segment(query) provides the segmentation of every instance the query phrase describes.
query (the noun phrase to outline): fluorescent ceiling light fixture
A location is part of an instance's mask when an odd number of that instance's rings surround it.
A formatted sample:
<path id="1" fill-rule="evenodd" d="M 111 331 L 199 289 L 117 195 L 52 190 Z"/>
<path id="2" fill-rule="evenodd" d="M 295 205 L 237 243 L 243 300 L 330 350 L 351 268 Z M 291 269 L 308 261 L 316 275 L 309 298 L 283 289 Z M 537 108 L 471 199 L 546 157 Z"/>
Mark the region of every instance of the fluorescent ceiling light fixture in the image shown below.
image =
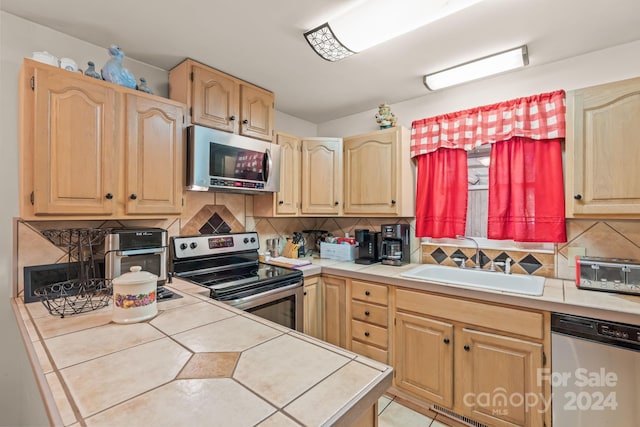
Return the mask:
<path id="1" fill-rule="evenodd" d="M 329 61 L 334 62 L 345 58 L 363 50 L 411 31 L 468 7 L 483 0 L 395 0 L 391 2 L 387 0 L 368 0 L 360 2 L 345 13 L 305 33 L 304 37 L 317 54 Z"/>
<path id="2" fill-rule="evenodd" d="M 433 91 L 465 82 L 478 79 L 503 72 L 526 66 L 529 62 L 527 46 L 525 45 L 517 48 L 505 51 L 475 60 L 424 76 L 424 84 L 428 89 Z"/>

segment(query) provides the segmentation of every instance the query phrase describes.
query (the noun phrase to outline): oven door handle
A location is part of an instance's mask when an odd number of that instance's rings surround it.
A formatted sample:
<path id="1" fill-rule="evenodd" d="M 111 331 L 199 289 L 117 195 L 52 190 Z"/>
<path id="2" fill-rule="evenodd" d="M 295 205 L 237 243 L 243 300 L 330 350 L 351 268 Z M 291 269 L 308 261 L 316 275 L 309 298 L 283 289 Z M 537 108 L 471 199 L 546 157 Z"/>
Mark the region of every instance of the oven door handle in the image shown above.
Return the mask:
<path id="1" fill-rule="evenodd" d="M 163 254 L 166 250 L 166 248 L 161 248 L 157 249 L 157 248 L 152 249 L 144 248 L 146 249 L 124 250 L 116 250 L 115 252 L 116 256 L 132 256 L 137 255 L 158 254 Z"/>
<path id="2" fill-rule="evenodd" d="M 300 281 L 293 284 L 281 287 L 276 288 L 271 290 L 235 300 L 233 300 L 232 306 L 240 308 L 248 303 L 267 297 L 298 288 L 298 287 L 302 288 L 304 282 Z"/>

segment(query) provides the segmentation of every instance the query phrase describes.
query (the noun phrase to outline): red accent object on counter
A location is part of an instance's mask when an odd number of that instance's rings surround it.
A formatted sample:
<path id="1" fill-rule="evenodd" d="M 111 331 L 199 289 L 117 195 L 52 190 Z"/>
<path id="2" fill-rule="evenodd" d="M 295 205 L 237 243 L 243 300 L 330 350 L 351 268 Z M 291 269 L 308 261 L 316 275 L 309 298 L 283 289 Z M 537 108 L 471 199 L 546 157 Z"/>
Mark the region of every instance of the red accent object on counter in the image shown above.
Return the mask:
<path id="1" fill-rule="evenodd" d="M 576 287 L 580 288 L 580 269 L 581 265 L 579 262 L 579 255 L 576 255 L 575 259 L 576 263 L 576 280 L 575 278 Z"/>
<path id="2" fill-rule="evenodd" d="M 340 244 L 346 244 L 355 245 L 356 243 L 356 242 L 355 238 L 347 237 L 340 237 L 337 239 L 337 243 Z"/>

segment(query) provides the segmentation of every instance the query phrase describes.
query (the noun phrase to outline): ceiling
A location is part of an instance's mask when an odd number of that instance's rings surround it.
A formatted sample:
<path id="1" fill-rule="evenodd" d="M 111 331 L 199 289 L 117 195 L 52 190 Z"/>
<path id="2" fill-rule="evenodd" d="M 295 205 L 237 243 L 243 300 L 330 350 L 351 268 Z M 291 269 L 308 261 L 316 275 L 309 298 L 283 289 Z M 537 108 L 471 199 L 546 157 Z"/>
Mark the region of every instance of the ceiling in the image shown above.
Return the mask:
<path id="1" fill-rule="evenodd" d="M 105 48 L 112 44 L 119 44 L 127 56 L 167 70 L 188 57 L 275 92 L 277 110 L 314 123 L 318 123 L 376 108 L 382 101 L 391 104 L 429 94 L 422 82 L 422 75 L 476 58 L 525 44 L 529 47 L 530 66 L 536 66 L 640 39 L 640 0 L 485 0 L 461 12 L 379 45 L 339 62 L 327 62 L 314 53 L 302 35 L 307 31 L 363 0 L 157 0 L 150 2 L 119 0 L 100 2 L 69 0 L 1 0 L 0 9 Z M 398 3 L 390 0 L 389 7 Z"/>

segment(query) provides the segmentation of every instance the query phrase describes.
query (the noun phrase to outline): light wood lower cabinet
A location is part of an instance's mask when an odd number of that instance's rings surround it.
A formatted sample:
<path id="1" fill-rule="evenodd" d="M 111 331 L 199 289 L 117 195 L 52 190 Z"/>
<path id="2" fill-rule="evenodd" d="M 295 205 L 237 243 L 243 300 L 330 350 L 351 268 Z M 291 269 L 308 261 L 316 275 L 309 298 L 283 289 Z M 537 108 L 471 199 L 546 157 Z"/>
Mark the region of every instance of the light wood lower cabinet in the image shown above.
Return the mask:
<path id="1" fill-rule="evenodd" d="M 341 347 L 346 348 L 346 309 L 345 305 L 346 297 L 345 293 L 346 289 L 346 279 L 329 276 L 322 276 L 322 286 L 324 313 L 324 340 L 330 343 Z"/>
<path id="2" fill-rule="evenodd" d="M 304 282 L 304 319 L 303 332 L 308 335 L 321 339 L 323 338 L 322 327 L 322 296 L 321 281 L 319 276 L 312 277 L 305 277 Z"/>
<path id="3" fill-rule="evenodd" d="M 349 348 L 355 352 L 383 363 L 388 363 L 388 289 L 386 285 L 350 279 L 348 285 L 348 293 L 350 301 L 349 307 L 349 316 L 350 320 L 347 326 L 349 343 Z"/>
<path id="4" fill-rule="evenodd" d="M 426 408 L 435 404 L 484 424 L 501 427 L 550 425 L 550 413 L 544 411 L 544 403 L 550 397 L 550 385 L 538 379 L 546 360 L 544 350 L 549 344 L 549 313 L 527 310 L 403 289 L 395 288 L 393 365 L 395 369 L 394 387 L 397 394 L 422 404 Z"/>

